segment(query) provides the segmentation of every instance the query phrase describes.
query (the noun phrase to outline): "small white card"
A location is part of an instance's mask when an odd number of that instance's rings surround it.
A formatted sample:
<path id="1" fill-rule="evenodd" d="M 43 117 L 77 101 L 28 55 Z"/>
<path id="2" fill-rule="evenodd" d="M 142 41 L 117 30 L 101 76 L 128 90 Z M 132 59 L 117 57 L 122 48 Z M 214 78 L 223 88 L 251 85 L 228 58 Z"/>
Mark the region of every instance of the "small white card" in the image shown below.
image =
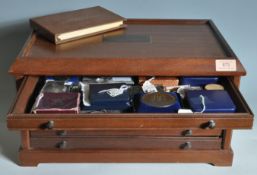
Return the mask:
<path id="1" fill-rule="evenodd" d="M 236 71 L 237 67 L 236 64 L 236 60 L 226 59 L 222 59 L 224 60 L 216 60 L 216 71 Z"/>
<path id="2" fill-rule="evenodd" d="M 190 109 L 180 109 L 179 108 L 178 113 L 185 114 L 190 114 L 194 112 Z"/>

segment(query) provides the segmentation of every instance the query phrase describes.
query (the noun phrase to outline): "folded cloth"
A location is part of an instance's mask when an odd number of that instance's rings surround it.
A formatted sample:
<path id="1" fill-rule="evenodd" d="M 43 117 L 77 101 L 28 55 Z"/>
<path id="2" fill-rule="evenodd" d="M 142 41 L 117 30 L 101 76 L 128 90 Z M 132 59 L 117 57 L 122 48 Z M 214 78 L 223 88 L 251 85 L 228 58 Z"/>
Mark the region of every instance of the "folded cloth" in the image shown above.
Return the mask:
<path id="1" fill-rule="evenodd" d="M 184 77 L 180 78 L 180 85 L 184 85 L 199 86 L 205 86 L 206 84 L 217 83 L 219 79 L 218 77 Z"/>
<path id="2" fill-rule="evenodd" d="M 197 91 L 187 91 L 187 93 L 186 97 L 189 105 L 194 112 L 200 112 L 209 113 L 213 112 L 218 113 L 231 113 L 236 111 L 236 107 L 232 100 L 227 91 L 223 90 L 214 90 L 210 91 L 204 90 L 199 90 Z"/>
<path id="3" fill-rule="evenodd" d="M 82 110 L 96 111 L 101 110 L 111 110 L 126 111 L 130 109 L 131 107 L 131 103 L 130 98 L 131 100 L 128 90 L 129 86 L 128 86 L 124 84 L 117 83 L 113 83 L 115 84 L 90 84 L 89 87 L 90 91 L 89 96 L 90 106 L 86 106 L 84 105 L 82 106 Z"/>
<path id="4" fill-rule="evenodd" d="M 40 93 L 34 105 L 32 112 L 35 113 L 79 113 L 80 95 L 80 93 L 50 93 L 46 92 L 44 93 Z"/>

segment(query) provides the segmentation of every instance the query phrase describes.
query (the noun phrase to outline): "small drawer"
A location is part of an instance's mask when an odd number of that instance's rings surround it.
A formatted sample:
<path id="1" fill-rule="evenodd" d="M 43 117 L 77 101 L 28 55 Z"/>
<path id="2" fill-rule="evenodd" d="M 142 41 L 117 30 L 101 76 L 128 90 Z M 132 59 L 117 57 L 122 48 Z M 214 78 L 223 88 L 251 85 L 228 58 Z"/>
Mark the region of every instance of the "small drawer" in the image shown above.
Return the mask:
<path id="1" fill-rule="evenodd" d="M 8 128 L 23 130 L 25 129 L 32 130 L 111 130 L 119 130 L 128 129 L 132 130 L 143 129 L 200 129 L 204 130 L 223 129 L 243 129 L 252 128 L 253 120 L 253 115 L 246 102 L 237 88 L 229 77 L 222 77 L 222 83 L 237 107 L 237 111 L 234 113 L 203 113 L 201 114 L 197 113 L 189 114 L 167 113 L 118 113 L 96 114 L 34 114 L 30 113 L 31 108 L 40 89 L 43 81 L 40 77 L 29 76 L 26 77 L 21 85 L 14 104 L 8 115 Z"/>
<path id="2" fill-rule="evenodd" d="M 79 137 L 75 138 L 71 137 L 55 138 L 31 138 L 31 148 L 34 149 L 131 149 L 162 149 L 185 150 L 214 150 L 221 149 L 221 138 L 215 137 L 193 137 L 195 138 L 189 137 L 180 138 L 174 137 L 151 137 L 147 136 L 129 137 L 120 136 L 120 137 L 107 136 L 103 137 L 102 135 L 98 137 Z"/>
<path id="3" fill-rule="evenodd" d="M 179 137 L 183 136 L 184 137 L 202 137 L 206 136 L 211 137 L 215 137 L 221 136 L 222 132 L 222 130 L 218 129 L 207 130 L 197 129 L 132 129 L 134 130 L 128 129 L 119 129 L 115 130 L 112 129 L 108 130 L 46 130 L 44 131 L 40 130 L 30 131 L 30 136 L 33 137 L 78 137 L 99 136 L 162 136 Z"/>

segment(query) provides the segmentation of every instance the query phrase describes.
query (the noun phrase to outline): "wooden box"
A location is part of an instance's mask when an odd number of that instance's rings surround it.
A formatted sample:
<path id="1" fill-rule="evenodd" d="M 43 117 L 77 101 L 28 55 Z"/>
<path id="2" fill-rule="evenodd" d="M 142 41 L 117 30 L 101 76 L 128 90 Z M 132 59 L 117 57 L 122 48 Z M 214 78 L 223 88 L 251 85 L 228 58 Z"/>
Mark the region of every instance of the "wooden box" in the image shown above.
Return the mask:
<path id="1" fill-rule="evenodd" d="M 15 101 L 8 115 L 8 128 L 20 131 L 22 139 L 19 157 L 21 166 L 34 166 L 39 163 L 54 162 L 189 162 L 200 162 L 223 166 L 231 166 L 233 158 L 233 152 L 231 148 L 232 129 L 251 129 L 253 122 L 253 115 L 246 102 L 238 89 L 241 76 L 247 75 L 244 68 L 211 20 L 181 20 L 129 19 L 125 30 L 119 30 L 75 41 L 57 46 L 32 33 L 21 52 L 10 69 L 10 73 L 16 77 L 18 93 Z M 223 83 L 236 105 L 237 109 L 236 113 L 204 113 L 200 114 L 154 113 L 88 114 L 31 114 L 30 110 L 42 83 L 40 77 L 46 75 L 62 76 L 67 75 L 108 76 L 216 76 L 223 77 Z M 223 63 L 224 59 L 230 67 L 219 67 L 219 62 Z M 230 65 L 231 61 L 234 65 Z"/>

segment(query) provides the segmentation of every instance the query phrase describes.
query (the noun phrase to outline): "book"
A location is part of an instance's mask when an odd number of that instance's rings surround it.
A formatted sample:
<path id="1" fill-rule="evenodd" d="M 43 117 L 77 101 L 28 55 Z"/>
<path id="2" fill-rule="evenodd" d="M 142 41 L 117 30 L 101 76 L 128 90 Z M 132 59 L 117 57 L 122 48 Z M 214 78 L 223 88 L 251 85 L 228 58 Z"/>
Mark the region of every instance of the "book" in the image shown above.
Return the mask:
<path id="1" fill-rule="evenodd" d="M 30 24 L 36 33 L 45 37 L 56 44 L 58 44 L 78 39 L 85 37 L 90 36 L 109 31 L 121 28 L 125 26 L 124 24 L 125 18 L 122 17 L 106 9 L 99 6 L 94 7 L 59 13 L 45 16 L 37 17 L 30 19 Z"/>

